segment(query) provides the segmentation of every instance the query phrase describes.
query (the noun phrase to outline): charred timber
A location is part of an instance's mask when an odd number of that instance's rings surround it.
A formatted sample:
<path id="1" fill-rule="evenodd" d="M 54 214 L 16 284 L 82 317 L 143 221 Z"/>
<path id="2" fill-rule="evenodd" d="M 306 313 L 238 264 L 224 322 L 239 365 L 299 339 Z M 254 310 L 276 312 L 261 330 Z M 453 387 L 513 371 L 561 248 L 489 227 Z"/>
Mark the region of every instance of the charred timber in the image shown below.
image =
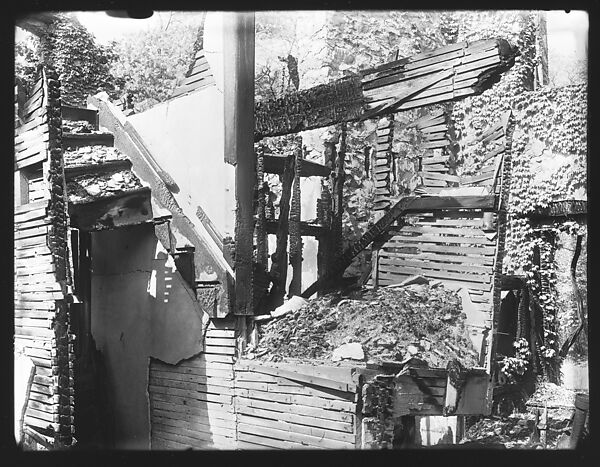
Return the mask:
<path id="1" fill-rule="evenodd" d="M 301 171 L 303 162 L 302 157 L 302 138 L 298 135 L 295 139 L 295 147 L 294 154 L 295 162 L 293 188 L 289 224 L 290 249 L 289 262 L 292 268 L 292 278 L 289 287 L 289 297 L 300 294 L 301 290 L 302 258 L 302 242 L 300 226 L 301 218 L 301 191 L 300 187 L 301 177 Z"/>
<path id="2" fill-rule="evenodd" d="M 269 196 L 268 191 L 269 189 L 268 184 L 265 184 L 264 177 L 264 148 L 262 145 L 258 148 L 256 161 L 257 167 L 257 211 L 256 233 L 255 231 L 257 245 L 256 254 L 256 259 L 258 263 L 266 267 L 268 264 L 268 247 L 266 229 L 266 197 Z"/>
<path id="3" fill-rule="evenodd" d="M 536 219 L 559 217 L 566 217 L 583 216 L 587 215 L 588 208 L 587 207 L 587 201 L 583 200 L 564 200 L 560 201 L 550 202 L 547 208 L 539 208 L 530 214 L 529 217 Z"/>
<path id="4" fill-rule="evenodd" d="M 362 92 L 361 78 L 357 75 L 297 92 L 288 94 L 280 98 L 259 102 L 255 106 L 255 141 L 268 136 L 275 136 L 299 132 L 305 130 L 328 126 L 340 121 L 357 120 L 363 114 L 366 101 Z"/>
<path id="5" fill-rule="evenodd" d="M 279 205 L 280 209 L 277 232 L 276 249 L 271 257 L 272 261 L 271 267 L 269 274 L 273 284 L 269 294 L 269 308 L 273 309 L 283 303 L 287 276 L 287 249 L 289 226 L 290 201 L 295 171 L 295 160 L 294 155 L 289 155 L 287 159 L 283 176 L 281 197 Z"/>
<path id="6" fill-rule="evenodd" d="M 338 123 L 376 117 L 412 108 L 460 99 L 472 95 L 478 95 L 498 82 L 504 72 L 511 68 L 519 52 L 517 48 L 504 39 L 497 39 L 476 41 L 472 43 L 463 42 L 388 63 L 330 83 L 286 95 L 280 98 L 260 102 L 255 105 L 255 142 L 265 137 L 282 135 L 332 125 Z"/>
<path id="7" fill-rule="evenodd" d="M 342 252 L 342 222 L 344 206 L 343 201 L 344 182 L 346 178 L 344 164 L 345 160 L 347 127 L 343 122 L 341 130 L 339 149 L 335 157 L 334 169 L 332 175 L 332 190 L 333 198 L 331 231 L 332 241 L 332 253 L 336 259 Z"/>

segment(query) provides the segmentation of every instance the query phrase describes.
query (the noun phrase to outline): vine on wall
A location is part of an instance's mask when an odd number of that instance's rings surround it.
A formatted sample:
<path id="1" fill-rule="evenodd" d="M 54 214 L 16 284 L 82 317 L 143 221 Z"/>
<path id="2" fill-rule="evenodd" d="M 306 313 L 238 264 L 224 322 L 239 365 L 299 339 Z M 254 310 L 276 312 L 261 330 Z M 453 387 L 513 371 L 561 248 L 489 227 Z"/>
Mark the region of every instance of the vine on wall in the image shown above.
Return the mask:
<path id="1" fill-rule="evenodd" d="M 54 67 L 58 74 L 62 85 L 62 98 L 64 102 L 74 105 L 85 106 L 87 96 L 95 94 L 100 91 L 105 91 L 110 94 L 115 91 L 115 85 L 114 78 L 111 73 L 111 66 L 116 58 L 112 50 L 96 43 L 93 35 L 71 15 L 62 14 L 49 25 L 46 33 L 41 41 L 41 48 L 44 63 Z"/>
<path id="2" fill-rule="evenodd" d="M 453 104 L 453 120 L 463 142 L 462 153 L 463 173 L 474 172 L 484 153 L 480 144 L 468 144 L 497 120 L 503 111 L 511 109 L 516 122 L 512 148 L 512 174 L 509 198 L 506 246 L 503 267 L 505 273 L 525 275 L 543 311 L 543 340 L 538 349 L 544 365 L 555 377 L 558 364 L 557 351 L 559 346 L 556 277 L 554 258 L 556 232 L 562 230 L 562 226 L 534 229 L 528 215 L 540 208 L 548 207 L 549 203 L 565 199 L 586 199 L 587 118 L 587 87 L 585 82 L 557 88 L 544 88 L 533 90 L 533 72 L 540 58 L 536 56 L 536 13 L 506 12 L 492 14 L 487 12 L 467 16 L 459 28 L 459 40 L 471 40 L 490 37 L 503 37 L 517 44 L 521 53 L 512 69 L 493 87 L 480 95 Z M 533 261 L 536 248 L 540 256 L 539 265 Z"/>

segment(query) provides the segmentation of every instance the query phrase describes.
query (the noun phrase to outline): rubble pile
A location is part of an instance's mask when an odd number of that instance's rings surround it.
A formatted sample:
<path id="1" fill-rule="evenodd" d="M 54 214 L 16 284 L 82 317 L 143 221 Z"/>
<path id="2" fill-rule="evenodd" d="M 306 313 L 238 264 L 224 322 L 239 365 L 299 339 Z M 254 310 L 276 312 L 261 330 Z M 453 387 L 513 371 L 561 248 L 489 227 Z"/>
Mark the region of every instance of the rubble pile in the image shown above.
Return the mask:
<path id="1" fill-rule="evenodd" d="M 117 148 L 107 146 L 98 145 L 94 146 L 86 146 L 64 151 L 64 162 L 66 167 L 94 164 L 99 164 L 110 161 L 123 160 L 127 160 L 127 157 L 120 152 Z"/>
<path id="2" fill-rule="evenodd" d="M 539 382 L 535 391 L 527 401 L 527 406 L 544 406 L 546 405 L 550 407 L 574 407 L 576 392 L 574 391 L 549 382 Z"/>
<path id="3" fill-rule="evenodd" d="M 481 418 L 467 430 L 461 444 L 475 442 L 485 444 L 502 444 L 506 448 L 539 449 L 562 449 L 567 448 L 572 427 L 572 418 L 575 410 L 574 406 L 576 392 L 549 382 L 539 381 L 536 385 L 536 390 L 528 399 L 526 403 L 527 409 L 522 411 L 516 411 L 507 417 L 490 416 Z M 547 409 L 546 442 L 545 446 L 540 442 L 539 430 L 535 431 L 535 412 L 539 415 L 538 426 L 544 426 L 543 411 Z"/>
<path id="4" fill-rule="evenodd" d="M 116 194 L 143 187 L 140 181 L 130 170 L 123 170 L 114 173 L 102 174 L 87 174 L 79 176 L 67 182 L 67 190 L 70 202 L 77 203 L 89 202 L 100 198 L 112 196 Z"/>
<path id="5" fill-rule="evenodd" d="M 85 120 L 72 121 L 68 120 L 64 120 L 62 126 L 63 132 L 70 133 L 91 133 L 95 132 L 94 126 L 89 122 Z"/>
<path id="6" fill-rule="evenodd" d="M 335 351 L 348 344 L 360 344 L 364 353 L 362 360 L 375 363 L 387 361 L 423 361 L 431 367 L 445 367 L 449 359 L 456 358 L 468 367 L 478 366 L 478 358 L 464 325 L 465 316 L 462 312 L 461 301 L 457 294 L 446 289 L 440 284 L 414 284 L 403 287 L 370 289 L 363 289 L 346 298 L 337 293 L 327 295 L 311 300 L 299 309 L 260 326 L 257 349 L 251 349 L 250 357 L 279 362 L 287 358 L 302 359 L 338 360 L 344 357 L 344 352 Z M 349 357 L 359 361 L 363 353 L 358 351 L 358 357 Z"/>
<path id="7" fill-rule="evenodd" d="M 535 414 L 531 412 L 516 413 L 506 417 L 484 417 L 479 420 L 467 430 L 464 437 L 459 444 L 466 444 L 476 442 L 485 445 L 502 445 L 509 449 L 551 449 L 564 448 L 564 443 L 570 432 L 570 422 L 571 412 L 548 410 L 548 418 L 546 440 L 547 445 L 543 446 L 539 439 L 539 434 L 535 436 Z"/>

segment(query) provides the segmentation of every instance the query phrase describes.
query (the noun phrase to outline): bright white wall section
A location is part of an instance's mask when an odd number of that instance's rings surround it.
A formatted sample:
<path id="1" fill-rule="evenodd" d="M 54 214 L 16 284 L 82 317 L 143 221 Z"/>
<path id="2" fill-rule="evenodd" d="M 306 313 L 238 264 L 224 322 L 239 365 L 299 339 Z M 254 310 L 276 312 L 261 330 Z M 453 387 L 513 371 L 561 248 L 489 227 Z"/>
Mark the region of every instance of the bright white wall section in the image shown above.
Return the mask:
<path id="1" fill-rule="evenodd" d="M 223 100 L 221 92 L 213 85 L 202 89 L 155 106 L 147 111 L 130 116 L 128 119 L 138 132 L 161 168 L 170 174 L 177 184 L 180 191 L 173 194 L 186 215 L 197 225 L 202 225 L 195 214 L 200 205 L 222 236 L 234 236 L 234 167 L 224 163 Z"/>

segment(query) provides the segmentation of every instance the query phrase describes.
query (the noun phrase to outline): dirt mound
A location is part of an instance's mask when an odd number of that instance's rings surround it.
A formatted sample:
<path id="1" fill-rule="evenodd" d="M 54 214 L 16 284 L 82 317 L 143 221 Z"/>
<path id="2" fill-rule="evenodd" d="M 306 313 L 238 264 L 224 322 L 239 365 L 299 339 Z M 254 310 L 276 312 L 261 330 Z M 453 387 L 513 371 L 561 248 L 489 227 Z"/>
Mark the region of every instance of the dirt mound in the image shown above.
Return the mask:
<path id="1" fill-rule="evenodd" d="M 402 361 L 412 357 L 426 361 L 430 367 L 444 367 L 450 359 L 457 358 L 467 367 L 478 366 L 478 358 L 464 325 L 465 316 L 462 312 L 461 300 L 456 293 L 445 289 L 442 285 L 420 284 L 397 288 L 364 289 L 345 299 L 338 293 L 314 299 L 298 310 L 260 326 L 258 347 L 254 351 L 254 357 L 265 360 L 280 361 L 287 358 L 331 360 L 333 351 L 345 343 L 361 343 L 367 361 L 377 362 L 388 361 Z"/>

